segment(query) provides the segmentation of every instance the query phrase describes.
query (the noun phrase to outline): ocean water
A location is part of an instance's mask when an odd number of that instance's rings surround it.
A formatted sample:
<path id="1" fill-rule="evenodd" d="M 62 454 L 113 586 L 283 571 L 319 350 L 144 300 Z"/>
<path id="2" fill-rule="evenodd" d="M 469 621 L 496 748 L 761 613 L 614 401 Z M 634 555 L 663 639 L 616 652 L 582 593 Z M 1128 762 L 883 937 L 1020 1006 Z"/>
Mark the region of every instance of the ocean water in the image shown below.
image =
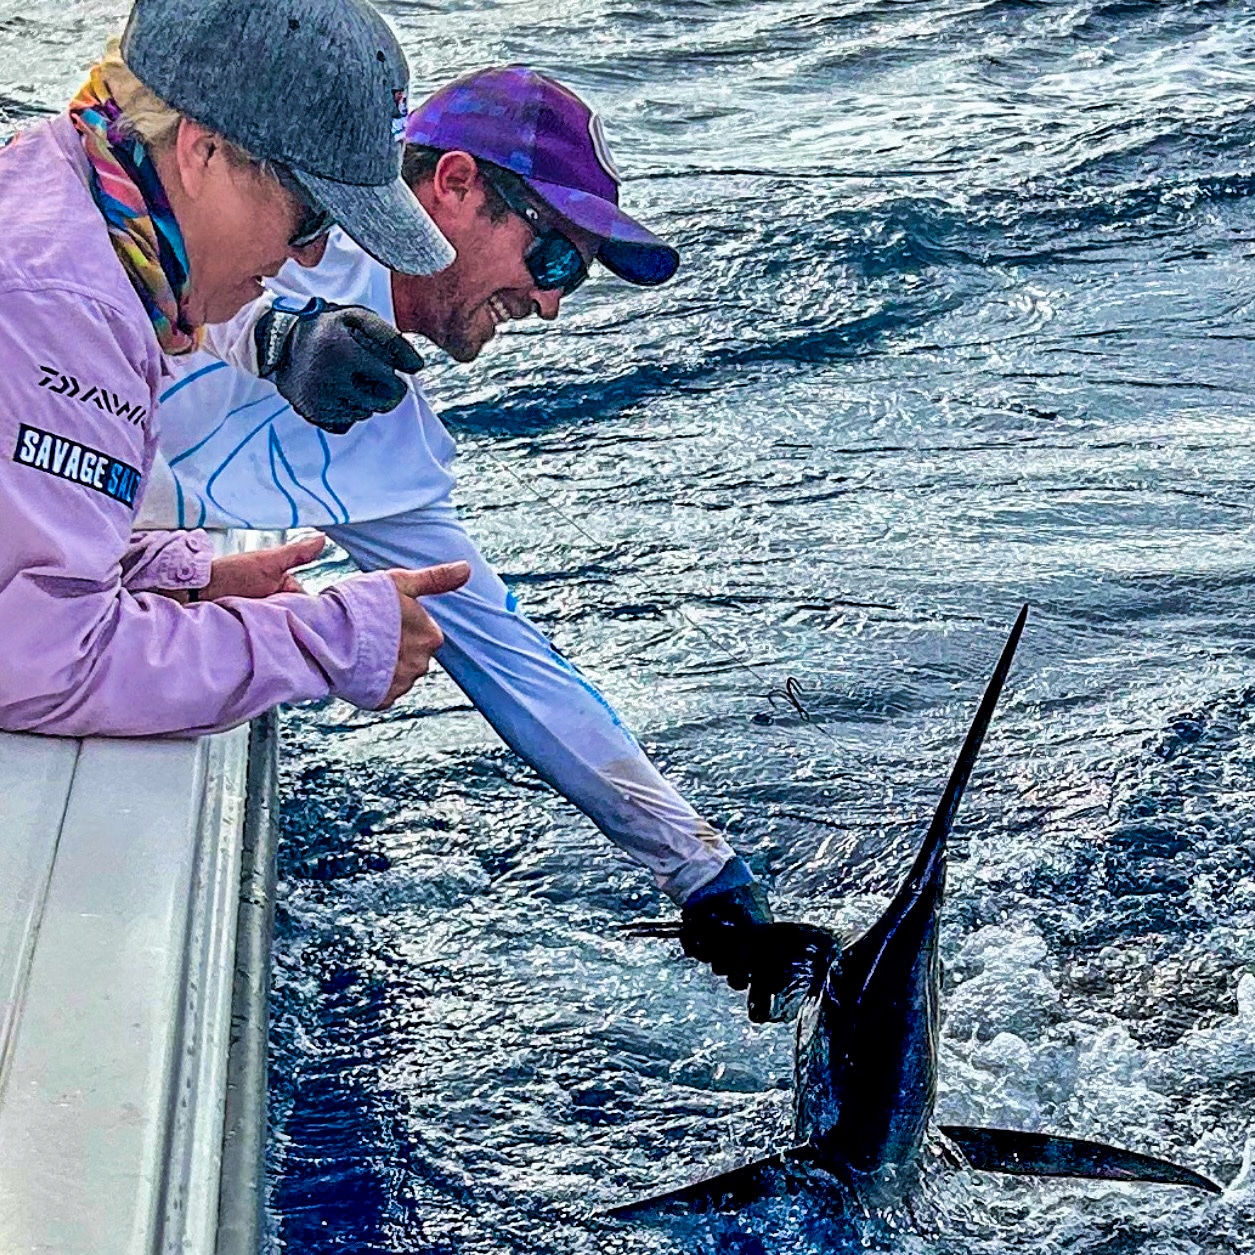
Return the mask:
<path id="1" fill-rule="evenodd" d="M 787 1136 L 792 1044 L 788 1027 L 751 1028 L 736 996 L 663 942 L 625 940 L 615 925 L 668 910 L 639 872 L 511 756 L 446 678 L 434 676 L 393 712 L 367 715 L 335 702 L 288 712 L 272 1067 L 271 1221 L 287 1252 L 1039 1252 L 1092 1255 L 1255 1253 L 1255 475 L 1250 398 L 1255 362 L 1255 4 L 1172 0 L 724 0 L 387 4 L 424 89 L 486 62 L 523 61 L 552 72 L 597 103 L 625 179 L 624 199 L 684 252 L 677 280 L 650 292 L 598 277 L 570 301 L 557 325 L 513 327 L 472 366 L 434 365 L 429 378 L 461 451 L 460 500 L 469 526 L 536 621 L 602 686 L 668 773 L 770 882 L 779 911 L 856 932 L 874 917 L 905 870 L 1013 615 L 1028 600 L 1030 625 L 955 831 L 943 932 L 945 982 L 939 1118 L 1087 1136 L 1178 1159 L 1230 1186 L 1218 1200 L 1166 1187 L 1002 1179 L 930 1166 L 912 1206 L 838 1221 L 802 1199 L 729 1217 L 606 1223 L 596 1209 L 757 1155 Z M 13 122 L 62 104 L 121 3 L 0 3 L 0 113 Z M 806 720 L 779 697 L 790 677 L 800 684 Z"/>

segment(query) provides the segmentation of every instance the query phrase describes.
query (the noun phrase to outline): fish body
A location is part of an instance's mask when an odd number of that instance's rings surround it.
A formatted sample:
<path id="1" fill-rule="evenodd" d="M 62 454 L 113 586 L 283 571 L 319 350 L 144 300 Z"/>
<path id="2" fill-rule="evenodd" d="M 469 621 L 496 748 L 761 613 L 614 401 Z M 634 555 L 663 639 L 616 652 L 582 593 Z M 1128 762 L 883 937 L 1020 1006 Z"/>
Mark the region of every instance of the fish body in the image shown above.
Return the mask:
<path id="1" fill-rule="evenodd" d="M 868 968 L 874 947 L 861 943 L 833 958 L 816 997 L 807 1000 L 799 1014 L 795 1069 L 794 1132 L 798 1143 L 813 1146 L 816 1160 L 830 1171 L 872 1175 L 887 1165 L 906 1165 L 922 1144 L 937 1097 L 937 1047 L 940 1025 L 935 916 L 925 915 L 912 923 L 927 934 L 922 945 L 912 948 L 915 937 L 895 934 L 875 954 L 875 967 Z M 894 996 L 880 998 L 878 990 L 891 982 Z"/>
<path id="2" fill-rule="evenodd" d="M 787 1149 L 694 1184 L 612 1208 L 608 1214 L 625 1219 L 667 1204 L 724 1211 L 768 1195 L 825 1189 L 833 1180 L 868 1201 L 883 1202 L 886 1190 L 900 1194 L 909 1190 L 935 1107 L 941 1013 L 939 931 L 945 884 L 947 842 L 957 809 L 1027 620 L 1024 606 L 1008 638 L 913 865 L 885 912 L 862 937 L 844 951 L 832 935 L 811 925 L 785 922 L 760 926 L 756 944 L 764 957 L 787 973 L 786 986 L 800 1000 L 796 1034 L 793 1144 Z M 1021 1175 L 1070 1176 L 1186 1185 L 1219 1194 L 1219 1187 L 1204 1176 L 1168 1161 L 1088 1141 L 1010 1130 L 944 1126 L 941 1130 L 972 1168 Z"/>

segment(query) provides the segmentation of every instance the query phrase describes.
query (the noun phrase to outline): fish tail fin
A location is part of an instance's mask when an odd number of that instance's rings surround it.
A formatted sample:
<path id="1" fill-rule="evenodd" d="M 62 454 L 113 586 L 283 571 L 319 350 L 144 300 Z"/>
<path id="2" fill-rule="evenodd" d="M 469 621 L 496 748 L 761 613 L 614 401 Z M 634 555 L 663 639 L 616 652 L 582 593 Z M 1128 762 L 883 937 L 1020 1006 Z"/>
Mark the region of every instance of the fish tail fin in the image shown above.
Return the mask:
<path id="1" fill-rule="evenodd" d="M 975 1169 L 1008 1174 L 1081 1178 L 1182 1185 L 1220 1195 L 1221 1187 L 1203 1175 L 1166 1160 L 1091 1141 L 1019 1131 L 961 1126 L 942 1126 L 941 1132 L 957 1146 L 968 1164 Z"/>
<path id="2" fill-rule="evenodd" d="M 640 1215 L 672 1204 L 683 1205 L 686 1209 L 700 1211 L 730 1211 L 761 1199 L 790 1192 L 796 1177 L 795 1162 L 810 1155 L 809 1147 L 797 1147 L 752 1161 L 733 1169 L 672 1190 L 634 1200 L 605 1210 L 600 1214 L 617 1219 L 632 1219 Z"/>

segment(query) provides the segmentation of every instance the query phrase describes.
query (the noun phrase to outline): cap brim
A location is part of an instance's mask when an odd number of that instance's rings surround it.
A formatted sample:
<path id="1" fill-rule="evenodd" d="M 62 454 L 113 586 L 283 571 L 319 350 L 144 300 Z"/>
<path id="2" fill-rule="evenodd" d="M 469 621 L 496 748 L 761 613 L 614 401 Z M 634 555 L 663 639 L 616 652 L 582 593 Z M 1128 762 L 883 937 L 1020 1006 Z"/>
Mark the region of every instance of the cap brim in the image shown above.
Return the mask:
<path id="1" fill-rule="evenodd" d="M 369 254 L 391 270 L 405 274 L 428 275 L 444 270 L 455 258 L 455 251 L 403 180 L 399 178 L 388 184 L 363 186 L 334 181 L 294 168 L 293 173 L 314 198 L 333 215 L 338 226 Z"/>
<path id="2" fill-rule="evenodd" d="M 611 271 L 628 282 L 646 286 L 661 284 L 673 276 L 679 265 L 679 253 L 611 202 L 595 195 L 560 185 L 529 178 L 524 181 L 552 208 L 580 228 L 602 238 L 604 242 L 596 255 Z"/>

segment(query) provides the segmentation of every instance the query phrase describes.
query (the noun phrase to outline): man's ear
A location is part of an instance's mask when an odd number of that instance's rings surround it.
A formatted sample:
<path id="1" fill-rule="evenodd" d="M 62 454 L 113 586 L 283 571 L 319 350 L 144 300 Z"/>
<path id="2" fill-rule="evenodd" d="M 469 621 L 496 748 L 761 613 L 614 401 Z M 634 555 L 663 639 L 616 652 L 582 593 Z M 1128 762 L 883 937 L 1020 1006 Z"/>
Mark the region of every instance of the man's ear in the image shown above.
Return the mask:
<path id="1" fill-rule="evenodd" d="M 452 216 L 467 217 L 477 212 L 484 194 L 479 184 L 478 166 L 473 156 L 463 151 L 454 150 L 443 153 L 438 161 L 432 176 L 432 192 L 436 205 Z"/>
<path id="2" fill-rule="evenodd" d="M 180 121 L 173 145 L 173 157 L 183 188 L 190 196 L 195 197 L 200 193 L 210 172 L 209 167 L 211 160 L 220 147 L 221 139 L 216 133 L 187 118 Z"/>

